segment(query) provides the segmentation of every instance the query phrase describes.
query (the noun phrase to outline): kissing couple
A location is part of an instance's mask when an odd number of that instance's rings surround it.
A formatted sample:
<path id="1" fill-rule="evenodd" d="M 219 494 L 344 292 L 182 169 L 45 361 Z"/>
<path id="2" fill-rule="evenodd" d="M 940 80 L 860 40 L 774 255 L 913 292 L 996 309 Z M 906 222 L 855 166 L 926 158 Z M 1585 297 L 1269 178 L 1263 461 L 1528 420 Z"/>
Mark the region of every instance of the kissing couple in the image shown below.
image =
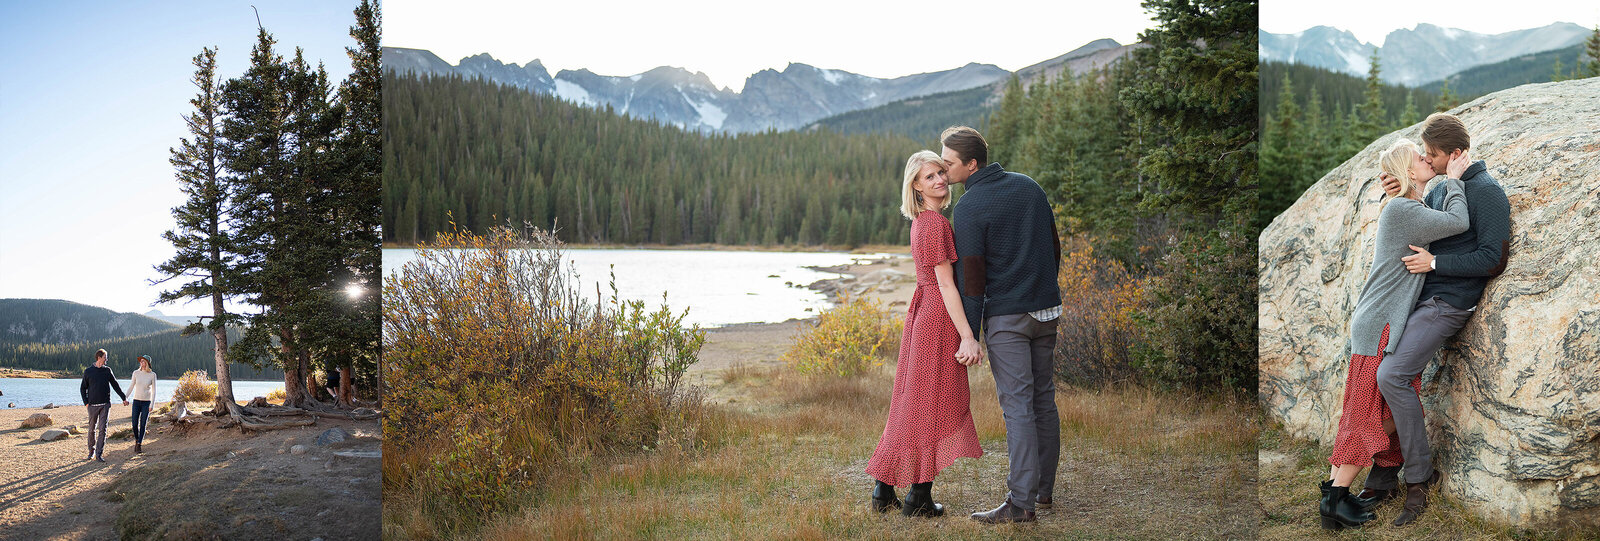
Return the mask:
<path id="1" fill-rule="evenodd" d="M 1412 524 L 1427 508 L 1428 492 L 1442 477 L 1433 467 L 1420 398 L 1420 376 L 1443 342 L 1461 329 L 1474 312 L 1489 279 L 1505 270 L 1509 247 L 1509 203 L 1502 187 L 1488 174 L 1485 162 L 1469 160 L 1470 139 L 1463 123 L 1454 115 L 1435 113 L 1423 121 L 1421 146 L 1402 138 L 1380 154 L 1380 180 L 1389 198 L 1379 212 L 1371 268 L 1350 319 L 1346 352 L 1349 362 L 1341 415 L 1333 448 L 1329 480 L 1322 482 L 1319 508 L 1323 529 L 1357 528 L 1376 518 L 1374 511 L 1383 501 L 1399 496 L 1398 475 L 1403 468 L 1406 482 L 1403 507 L 1393 526 Z M 1349 488 L 1358 472 L 1372 466 L 1361 493 L 1352 495 Z M 1441 174 L 1445 178 L 1423 196 L 1427 183 Z"/>
<path id="2" fill-rule="evenodd" d="M 1060 423 L 1055 401 L 1053 353 L 1061 301 L 1057 278 L 1060 256 L 1055 220 L 1044 190 L 1034 180 L 988 161 L 989 146 L 979 132 L 963 125 L 943 131 L 941 155 L 924 150 L 909 157 L 903 175 L 900 213 L 912 221 L 910 244 L 916 271 L 916 288 L 907 310 L 886 427 L 865 471 L 876 480 L 869 506 L 878 513 L 898 509 L 906 516 L 940 517 L 946 509 L 930 495 L 934 478 L 959 457 L 982 457 L 971 412 L 967 370 L 987 357 L 977 338 L 982 335 L 1004 417 L 1010 463 L 1007 499 L 995 509 L 971 514 L 971 519 L 986 523 L 1032 522 L 1039 510 L 1051 509 L 1060 449 Z M 954 209 L 954 225 L 939 212 L 951 205 L 949 185 L 965 184 L 965 192 Z M 895 486 L 910 486 L 903 502 L 895 494 Z"/>

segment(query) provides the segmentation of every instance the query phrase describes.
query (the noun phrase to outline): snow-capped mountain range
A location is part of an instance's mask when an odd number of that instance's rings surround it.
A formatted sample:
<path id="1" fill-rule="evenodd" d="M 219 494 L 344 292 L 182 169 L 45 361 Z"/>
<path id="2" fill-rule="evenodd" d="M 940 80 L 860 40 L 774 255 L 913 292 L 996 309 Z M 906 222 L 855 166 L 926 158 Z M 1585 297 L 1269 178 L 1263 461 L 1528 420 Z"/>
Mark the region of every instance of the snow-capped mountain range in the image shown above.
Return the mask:
<path id="1" fill-rule="evenodd" d="M 1438 80 L 1471 67 L 1498 62 L 1522 55 L 1566 47 L 1583 41 L 1592 31 L 1572 23 L 1559 22 L 1547 26 L 1490 35 L 1421 23 L 1410 29 L 1399 29 L 1388 34 L 1382 47 L 1359 41 L 1351 32 L 1327 26 L 1319 26 L 1292 34 L 1275 34 L 1260 30 L 1258 55 L 1261 60 L 1304 64 L 1360 76 L 1367 74 L 1371 52 L 1377 48 L 1382 78 L 1387 82 L 1414 87 Z"/>
<path id="2" fill-rule="evenodd" d="M 427 50 L 384 47 L 382 61 L 385 70 L 437 75 L 455 74 L 467 78 L 481 78 L 543 94 L 552 94 L 572 102 L 593 107 L 611 106 L 615 112 L 639 118 L 653 118 L 691 130 L 734 133 L 798 129 L 822 118 L 920 96 L 996 84 L 1008 78 L 1012 73 L 995 65 L 972 63 L 950 70 L 885 79 L 791 62 L 783 71 L 767 69 L 747 77 L 742 92 L 715 87 L 705 74 L 676 67 L 660 67 L 632 76 L 603 76 L 584 69 L 559 71 L 553 77 L 537 58 L 524 65 L 503 63 L 485 54 L 467 57 L 454 67 Z M 1023 74 L 1062 70 L 1062 66 L 1077 73 L 1123 55 L 1131 48 L 1103 38 L 1062 56 L 1019 71 Z M 1092 56 L 1097 62 L 1083 61 Z"/>

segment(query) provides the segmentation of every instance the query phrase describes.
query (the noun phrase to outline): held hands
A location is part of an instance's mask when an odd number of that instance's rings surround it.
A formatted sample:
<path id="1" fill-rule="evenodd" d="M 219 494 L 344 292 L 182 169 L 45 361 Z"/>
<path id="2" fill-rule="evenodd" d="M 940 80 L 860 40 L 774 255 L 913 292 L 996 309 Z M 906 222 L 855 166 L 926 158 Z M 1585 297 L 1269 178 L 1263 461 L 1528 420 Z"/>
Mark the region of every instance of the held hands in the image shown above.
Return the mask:
<path id="1" fill-rule="evenodd" d="M 1428 250 L 1412 245 L 1408 247 L 1418 253 L 1401 258 L 1409 272 L 1414 273 L 1426 273 L 1431 271 L 1434 257 Z"/>
<path id="2" fill-rule="evenodd" d="M 123 400 L 122 403 L 123 406 L 129 406 L 129 401 L 125 400 Z"/>
<path id="3" fill-rule="evenodd" d="M 1382 184 L 1382 187 L 1385 193 L 1392 197 L 1396 197 L 1400 192 L 1401 186 L 1401 181 L 1398 177 L 1391 176 L 1386 173 L 1380 173 L 1379 178 Z"/>
<path id="4" fill-rule="evenodd" d="M 965 366 L 974 366 L 982 362 L 983 358 L 982 348 L 974 337 L 961 338 L 961 342 L 955 357 L 957 362 Z"/>
<path id="5" fill-rule="evenodd" d="M 1471 163 L 1467 150 L 1462 150 L 1460 154 L 1449 161 L 1447 165 L 1447 178 L 1452 179 L 1461 179 L 1461 176 Z"/>

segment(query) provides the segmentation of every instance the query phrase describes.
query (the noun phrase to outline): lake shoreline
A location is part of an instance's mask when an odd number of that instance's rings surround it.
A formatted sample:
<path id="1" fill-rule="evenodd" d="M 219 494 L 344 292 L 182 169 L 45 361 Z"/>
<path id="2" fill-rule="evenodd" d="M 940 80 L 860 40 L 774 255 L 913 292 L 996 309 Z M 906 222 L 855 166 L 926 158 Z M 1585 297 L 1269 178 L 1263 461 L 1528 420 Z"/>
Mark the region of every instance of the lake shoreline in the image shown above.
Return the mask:
<path id="1" fill-rule="evenodd" d="M 717 394 L 723 388 L 717 385 L 728 370 L 738 367 L 758 369 L 781 364 L 783 355 L 790 347 L 799 332 L 816 321 L 819 314 L 813 313 L 808 317 L 773 323 L 741 323 L 705 329 L 707 339 L 698 356 L 699 360 L 688 368 L 685 379 L 710 393 L 707 397 L 710 402 L 721 403 L 737 397 Z M 882 305 L 897 316 L 902 316 L 915 290 L 911 258 L 906 254 L 859 263 L 818 268 L 827 272 L 840 273 L 845 277 L 817 281 L 807 287 L 822 292 L 835 304 L 845 295 L 857 295 Z"/>
<path id="2" fill-rule="evenodd" d="M 376 531 L 381 510 L 381 467 L 379 459 L 337 457 L 336 452 L 363 451 L 377 457 L 383 436 L 379 420 L 358 421 L 319 417 L 313 426 L 246 433 L 204 426 L 181 428 L 159 420 L 157 412 L 169 402 L 154 403 L 142 454 L 133 453 L 131 437 L 107 437 L 101 462 L 85 461 L 87 410 L 82 405 L 0 409 L 0 457 L 0 486 L 8 487 L 0 496 L 0 539 L 117 539 L 119 518 L 127 518 L 126 504 L 156 497 L 174 504 L 139 512 L 141 519 L 171 526 L 184 520 L 212 520 L 190 511 L 212 505 L 220 498 L 243 502 L 229 509 L 234 517 L 243 517 L 224 527 L 235 536 L 247 538 L 352 538 L 356 532 Z M 269 495 L 285 490 L 306 494 L 302 500 L 353 519 L 348 524 L 309 520 L 293 524 L 285 534 L 273 520 L 282 509 Z M 156 496 L 145 482 L 118 487 L 113 483 L 131 473 L 136 478 L 169 475 L 184 479 Z M 112 403 L 106 430 L 113 435 L 131 428 L 131 408 Z M 350 434 L 342 444 L 318 445 L 319 434 L 336 426 Z M 81 432 L 53 442 L 39 439 L 45 431 L 76 426 Z M 21 421 L 40 412 L 53 418 L 50 427 L 20 428 Z M 310 503 L 288 508 L 293 513 L 305 513 Z M 290 452 L 294 445 L 304 445 L 304 455 Z"/>

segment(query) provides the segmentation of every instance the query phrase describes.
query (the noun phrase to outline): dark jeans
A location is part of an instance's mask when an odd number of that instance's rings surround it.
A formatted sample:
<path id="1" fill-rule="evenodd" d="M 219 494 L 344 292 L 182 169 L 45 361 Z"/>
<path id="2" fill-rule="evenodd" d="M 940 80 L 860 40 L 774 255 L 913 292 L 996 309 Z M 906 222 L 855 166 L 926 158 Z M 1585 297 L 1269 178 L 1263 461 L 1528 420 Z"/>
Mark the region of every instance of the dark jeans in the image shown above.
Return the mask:
<path id="1" fill-rule="evenodd" d="M 142 443 L 145 434 L 151 407 L 151 401 L 141 400 L 132 400 L 132 421 L 135 439 L 137 443 Z"/>

